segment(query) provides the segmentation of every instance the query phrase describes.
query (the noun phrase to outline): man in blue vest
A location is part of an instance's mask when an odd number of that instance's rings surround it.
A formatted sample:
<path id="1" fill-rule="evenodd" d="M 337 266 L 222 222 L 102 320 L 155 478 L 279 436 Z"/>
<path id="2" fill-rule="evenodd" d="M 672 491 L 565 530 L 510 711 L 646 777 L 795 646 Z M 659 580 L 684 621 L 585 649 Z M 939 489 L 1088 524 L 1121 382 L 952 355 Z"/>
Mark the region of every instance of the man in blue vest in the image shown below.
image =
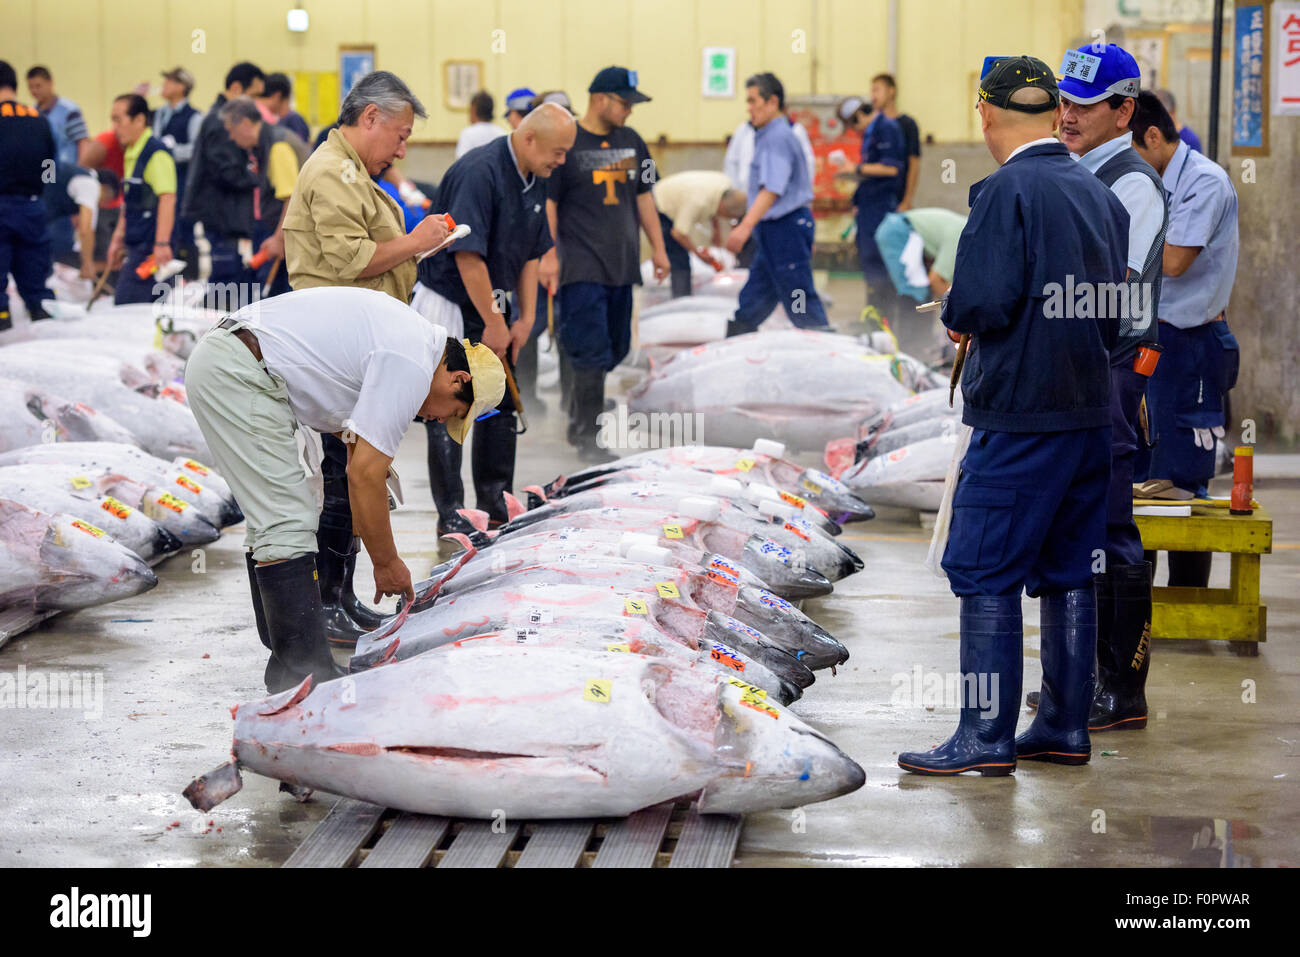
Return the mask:
<path id="1" fill-rule="evenodd" d="M 1139 350 L 1156 340 L 1155 305 L 1159 299 L 1168 208 L 1161 176 L 1133 148 L 1130 128 L 1140 87 L 1140 70 L 1135 58 L 1117 45 L 1091 44 L 1066 52 L 1059 85 L 1062 101 L 1060 139 L 1084 167 L 1095 174 L 1123 203 L 1130 217 L 1127 256 L 1129 291 L 1127 314 L 1121 316 L 1119 337 L 1111 353 L 1111 477 L 1107 500 L 1106 569 L 1094 576 L 1098 624 L 1096 689 L 1088 727 L 1091 732 L 1144 728 L 1147 720 L 1145 685 L 1150 663 L 1151 573 L 1132 514 L 1134 469 L 1142 432 L 1138 411 L 1149 378 L 1135 367 L 1140 364 Z"/>
<path id="2" fill-rule="evenodd" d="M 52 296 L 45 284 L 51 265 L 44 206 L 42 173 L 56 160 L 56 143 L 50 124 L 37 110 L 16 101 L 17 75 L 9 63 L 0 59 L 0 155 L 5 159 L 0 164 L 0 332 L 12 327 L 6 287 L 11 273 L 18 292 L 33 319 L 50 318 L 41 301 Z"/>
<path id="3" fill-rule="evenodd" d="M 1090 760 L 1089 717 L 1097 625 L 1091 566 L 1105 543 L 1105 506 L 1110 467 L 1110 354 L 1119 320 L 1062 298 L 1065 287 L 1101 290 L 1124 281 L 1129 217 L 1120 201 L 1052 136 L 1060 96 L 1051 69 L 1035 57 L 1019 56 L 986 59 L 977 106 L 986 143 L 1000 169 L 971 188 L 971 213 L 958 246 L 953 282 L 941 319 L 950 331 L 971 336 L 962 378 L 964 422 L 972 428 L 954 496 L 950 531 L 942 565 L 961 604 L 960 667 L 964 692 L 957 733 L 931 751 L 899 753 L 899 767 L 917 774 L 954 775 L 968 770 L 991 776 L 1012 774 L 1019 758 L 1077 765 Z M 1046 701 L 1028 731 L 1016 738 L 1023 665 L 1022 591 L 1041 599 L 1041 649 Z"/>
<path id="4" fill-rule="evenodd" d="M 123 212 L 110 242 L 107 257 L 109 270 L 119 269 L 114 298 L 115 304 L 151 302 L 156 299 L 156 281 L 152 273 L 141 277 L 136 270 L 151 257 L 159 269 L 173 259 L 171 241 L 176 203 L 176 169 L 171 155 L 149 126 L 149 109 L 143 97 L 137 94 L 125 94 L 114 99 L 110 118 L 113 132 L 124 150 Z"/>
<path id="5" fill-rule="evenodd" d="M 199 135 L 204 114 L 190 104 L 189 99 L 194 86 L 194 78 L 185 68 L 178 66 L 163 73 L 162 95 L 164 102 L 155 112 L 153 127 L 158 137 L 170 152 L 176 165 L 177 185 L 177 197 L 184 199 L 190 164 Z M 173 249 L 177 257 L 186 262 L 185 275 L 189 278 L 198 278 L 198 255 L 193 236 L 194 224 L 178 214 L 173 231 Z"/>

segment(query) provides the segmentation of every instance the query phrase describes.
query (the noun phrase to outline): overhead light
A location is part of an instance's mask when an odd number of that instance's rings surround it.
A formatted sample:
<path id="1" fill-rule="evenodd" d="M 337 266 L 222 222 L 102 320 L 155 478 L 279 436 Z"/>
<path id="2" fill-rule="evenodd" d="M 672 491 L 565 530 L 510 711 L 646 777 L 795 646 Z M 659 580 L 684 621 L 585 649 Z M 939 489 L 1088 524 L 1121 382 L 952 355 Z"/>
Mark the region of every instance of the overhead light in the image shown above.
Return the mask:
<path id="1" fill-rule="evenodd" d="M 309 25 L 309 16 L 306 10 L 299 7 L 287 11 L 287 26 L 290 32 L 307 32 Z"/>

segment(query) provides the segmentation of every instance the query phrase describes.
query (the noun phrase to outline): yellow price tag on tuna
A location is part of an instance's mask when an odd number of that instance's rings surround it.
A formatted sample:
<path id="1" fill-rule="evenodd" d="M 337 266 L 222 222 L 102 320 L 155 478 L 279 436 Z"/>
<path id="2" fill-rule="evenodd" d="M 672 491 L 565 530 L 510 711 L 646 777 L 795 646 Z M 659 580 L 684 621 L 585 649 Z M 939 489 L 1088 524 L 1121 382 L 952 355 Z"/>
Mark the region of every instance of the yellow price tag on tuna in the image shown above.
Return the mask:
<path id="1" fill-rule="evenodd" d="M 821 486 L 810 480 L 805 478 L 800 482 L 803 488 L 813 494 L 820 494 L 823 490 Z"/>
<path id="2" fill-rule="evenodd" d="M 152 347 L 155 350 L 164 350 L 164 338 L 161 326 L 155 323 L 155 332 L 153 340 Z"/>
<path id="3" fill-rule="evenodd" d="M 184 467 L 196 472 L 201 475 L 206 476 L 209 474 L 210 470 L 205 466 L 191 459 L 186 459 L 183 463 Z"/>
<path id="4" fill-rule="evenodd" d="M 90 487 L 93 483 L 87 477 L 81 476 L 75 476 L 70 480 L 73 488 L 79 490 Z"/>
<path id="5" fill-rule="evenodd" d="M 683 531 L 680 525 L 663 525 L 664 537 L 670 539 L 682 539 L 684 536 Z"/>
<path id="6" fill-rule="evenodd" d="M 631 651 L 630 644 L 626 643 L 614 643 L 606 645 L 606 650 L 610 652 L 622 652 L 626 653 Z"/>
<path id="7" fill-rule="evenodd" d="M 158 497 L 158 503 L 164 507 L 177 513 L 181 513 L 185 508 L 187 504 L 169 493 L 164 493 Z"/>
<path id="8" fill-rule="evenodd" d="M 75 527 L 97 538 L 102 538 L 106 533 L 97 527 L 90 524 L 79 519 L 75 519 L 71 524 Z"/>
<path id="9" fill-rule="evenodd" d="M 744 694 L 761 698 L 766 698 L 767 694 L 766 690 L 739 680 L 734 678 L 728 678 L 729 684 L 740 688 Z"/>
<path id="10" fill-rule="evenodd" d="M 639 599 L 627 598 L 625 601 L 625 612 L 628 614 L 648 615 L 648 604 L 643 600 Z"/>
<path id="11" fill-rule="evenodd" d="M 755 463 L 754 460 L 747 458 L 741 458 L 735 463 L 735 467 L 742 472 L 749 472 L 753 467 Z"/>
<path id="12" fill-rule="evenodd" d="M 113 497 L 105 497 L 101 503 L 101 508 L 118 518 L 124 520 L 130 516 L 132 509 Z"/>
<path id="13" fill-rule="evenodd" d="M 612 681 L 605 679 L 588 679 L 585 684 L 583 696 L 585 700 L 607 703 L 611 700 L 612 690 Z"/>
<path id="14" fill-rule="evenodd" d="M 780 491 L 779 496 L 782 500 L 789 504 L 801 509 L 805 508 L 807 504 L 806 500 L 801 497 L 784 491 Z"/>
<path id="15" fill-rule="evenodd" d="M 669 581 L 656 583 L 656 590 L 661 597 L 668 598 L 680 598 L 680 593 L 675 583 Z"/>

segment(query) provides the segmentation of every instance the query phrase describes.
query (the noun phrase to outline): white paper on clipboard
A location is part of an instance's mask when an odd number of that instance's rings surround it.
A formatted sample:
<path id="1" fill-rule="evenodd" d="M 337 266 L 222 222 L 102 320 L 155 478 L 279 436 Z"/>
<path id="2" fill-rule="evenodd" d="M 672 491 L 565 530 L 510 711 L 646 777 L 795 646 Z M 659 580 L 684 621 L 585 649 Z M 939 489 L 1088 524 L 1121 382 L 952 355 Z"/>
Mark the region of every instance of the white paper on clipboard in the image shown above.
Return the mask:
<path id="1" fill-rule="evenodd" d="M 449 246 L 453 242 L 470 234 L 472 230 L 468 224 L 458 224 L 438 246 L 428 251 L 421 254 L 417 257 L 417 262 L 421 261 L 428 257 L 433 255 Z"/>

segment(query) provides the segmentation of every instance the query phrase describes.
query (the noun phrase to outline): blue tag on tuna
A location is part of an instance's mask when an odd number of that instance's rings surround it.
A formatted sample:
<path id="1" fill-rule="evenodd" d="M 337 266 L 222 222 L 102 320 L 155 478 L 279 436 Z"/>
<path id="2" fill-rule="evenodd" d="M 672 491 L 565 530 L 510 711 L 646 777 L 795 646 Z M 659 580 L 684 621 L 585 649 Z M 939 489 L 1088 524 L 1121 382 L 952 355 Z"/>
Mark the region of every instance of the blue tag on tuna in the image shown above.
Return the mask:
<path id="1" fill-rule="evenodd" d="M 759 589 L 759 596 L 760 603 L 767 606 L 788 611 L 793 610 L 791 603 L 784 599 L 763 589 Z"/>

